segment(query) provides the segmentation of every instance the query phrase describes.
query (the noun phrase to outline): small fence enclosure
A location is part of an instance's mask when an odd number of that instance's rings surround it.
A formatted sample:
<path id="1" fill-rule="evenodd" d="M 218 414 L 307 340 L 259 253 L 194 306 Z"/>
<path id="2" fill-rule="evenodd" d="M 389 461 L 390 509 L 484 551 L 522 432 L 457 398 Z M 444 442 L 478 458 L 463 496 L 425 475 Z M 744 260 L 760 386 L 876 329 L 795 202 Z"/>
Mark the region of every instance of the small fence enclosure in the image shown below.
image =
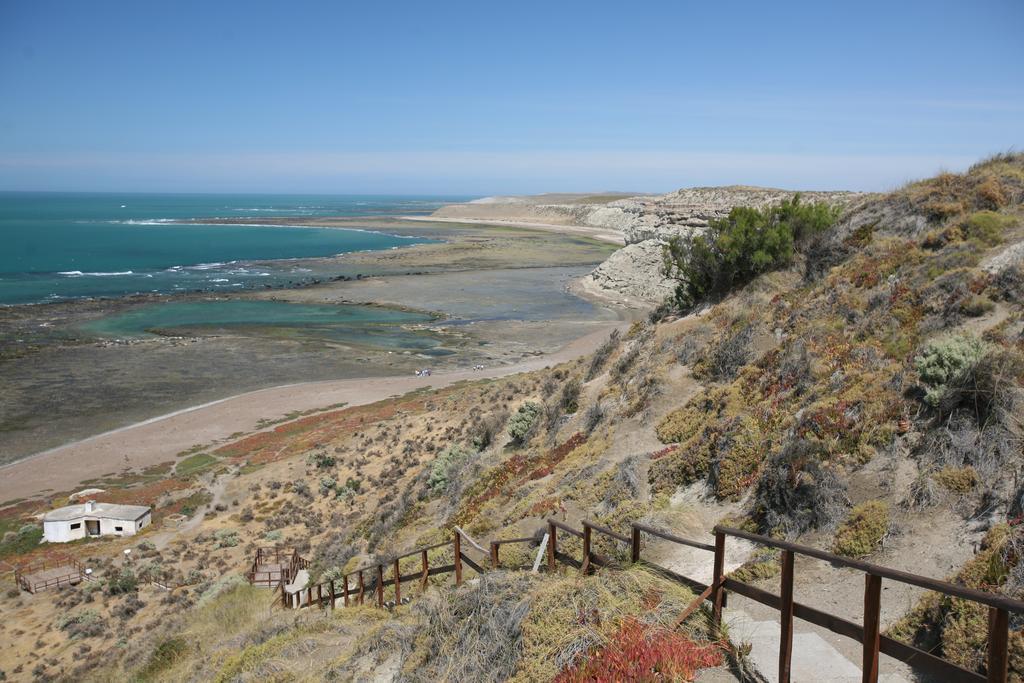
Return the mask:
<path id="1" fill-rule="evenodd" d="M 42 590 L 68 585 L 73 585 L 89 578 L 82 563 L 69 557 L 59 556 L 17 568 L 14 573 L 16 585 L 20 588 L 32 593 L 36 593 Z"/>

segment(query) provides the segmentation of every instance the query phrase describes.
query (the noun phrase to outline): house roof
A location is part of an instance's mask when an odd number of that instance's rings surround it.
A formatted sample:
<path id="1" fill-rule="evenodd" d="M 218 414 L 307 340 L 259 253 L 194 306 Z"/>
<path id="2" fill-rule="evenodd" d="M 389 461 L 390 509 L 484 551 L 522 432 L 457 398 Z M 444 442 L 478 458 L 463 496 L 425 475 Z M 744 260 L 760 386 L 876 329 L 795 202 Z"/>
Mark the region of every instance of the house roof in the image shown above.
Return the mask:
<path id="1" fill-rule="evenodd" d="M 151 511 L 148 506 L 126 505 L 98 502 L 93 504 L 91 512 L 86 510 L 86 504 L 70 505 L 50 511 L 43 516 L 43 522 L 70 521 L 82 518 L 101 518 L 128 521 L 136 521 Z"/>

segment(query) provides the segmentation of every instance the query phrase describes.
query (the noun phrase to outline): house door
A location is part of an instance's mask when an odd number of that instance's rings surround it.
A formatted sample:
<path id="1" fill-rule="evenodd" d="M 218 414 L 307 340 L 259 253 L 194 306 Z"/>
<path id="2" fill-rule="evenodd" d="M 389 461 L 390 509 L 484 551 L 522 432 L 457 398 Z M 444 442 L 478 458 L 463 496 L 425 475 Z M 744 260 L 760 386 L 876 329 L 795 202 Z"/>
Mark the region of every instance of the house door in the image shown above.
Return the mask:
<path id="1" fill-rule="evenodd" d="M 100 524 L 98 520 L 86 520 L 86 531 L 89 536 L 100 536 Z"/>

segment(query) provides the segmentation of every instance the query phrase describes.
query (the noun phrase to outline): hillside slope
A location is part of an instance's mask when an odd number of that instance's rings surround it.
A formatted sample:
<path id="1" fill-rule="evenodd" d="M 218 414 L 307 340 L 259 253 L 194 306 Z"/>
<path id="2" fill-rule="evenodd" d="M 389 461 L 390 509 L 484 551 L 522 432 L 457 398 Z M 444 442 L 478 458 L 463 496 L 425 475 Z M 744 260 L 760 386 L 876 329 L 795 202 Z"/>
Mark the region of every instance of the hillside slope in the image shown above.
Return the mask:
<path id="1" fill-rule="evenodd" d="M 584 680 L 586 667 L 627 647 L 632 629 L 640 628 L 659 655 L 684 650 L 698 668 L 719 665 L 724 653 L 698 626 L 670 643 L 659 629 L 673 621 L 692 596 L 641 568 L 588 576 L 494 572 L 454 589 L 443 582 L 390 612 L 371 609 L 267 611 L 268 594 L 237 583 L 256 545 L 293 545 L 310 558 L 313 577 L 330 576 L 448 539 L 456 525 L 480 540 L 534 536 L 551 514 L 577 526 L 585 518 L 622 533 L 638 520 L 699 540 L 718 522 L 1014 597 L 1024 596 L 1024 565 L 1020 559 L 1024 401 L 1024 156 L 1002 156 L 979 164 L 963 175 L 944 175 L 883 195 L 857 197 L 830 231 L 804 248 L 791 266 L 762 275 L 715 304 L 634 325 L 585 359 L 512 378 L 468 384 L 310 416 L 214 449 L 207 482 L 191 479 L 189 492 L 220 481 L 222 507 L 195 527 L 141 552 L 149 564 L 179 574 L 200 571 L 203 581 L 165 595 L 142 586 L 125 594 L 86 587 L 67 591 L 60 613 L 16 597 L 17 618 L 0 629 L 18 653 L 45 637 L 50 659 L 19 655 L 18 667 L 68 679 L 233 680 Z M 969 669 L 984 670 L 985 614 L 982 607 L 888 583 L 881 622 L 890 635 L 933 651 Z M 801 600 L 858 623 L 863 615 L 863 578 L 820 563 L 797 566 L 796 591 Z M 776 592 L 778 555 L 730 544 L 727 571 Z M 709 571 L 706 559 L 671 544 L 651 541 L 644 555 L 689 576 Z M 1024 636 L 1012 622 L 1010 667 L 1016 681 L 1024 674 Z M 531 554 L 510 548 L 502 563 L 525 565 Z M 622 549 L 595 537 L 595 551 L 614 556 Z M 66 626 L 110 616 L 102 630 Z M 840 653 L 859 665 L 857 645 Z M 567 538 L 565 549 L 579 554 L 578 541 Z"/>

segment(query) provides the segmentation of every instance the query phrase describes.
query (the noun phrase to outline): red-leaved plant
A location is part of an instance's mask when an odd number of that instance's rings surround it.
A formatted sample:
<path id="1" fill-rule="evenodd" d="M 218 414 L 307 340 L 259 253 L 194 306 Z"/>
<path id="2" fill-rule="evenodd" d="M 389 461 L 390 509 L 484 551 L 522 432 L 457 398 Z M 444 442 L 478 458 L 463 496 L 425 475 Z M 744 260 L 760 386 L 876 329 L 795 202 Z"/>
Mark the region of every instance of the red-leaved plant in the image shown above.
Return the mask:
<path id="1" fill-rule="evenodd" d="M 625 681 L 648 683 L 671 681 L 691 681 L 699 669 L 721 665 L 723 649 L 719 643 L 697 644 L 684 635 L 662 626 L 644 624 L 629 617 L 606 645 L 592 652 L 581 662 L 563 671 L 554 679 L 554 683 L 617 683 Z"/>

